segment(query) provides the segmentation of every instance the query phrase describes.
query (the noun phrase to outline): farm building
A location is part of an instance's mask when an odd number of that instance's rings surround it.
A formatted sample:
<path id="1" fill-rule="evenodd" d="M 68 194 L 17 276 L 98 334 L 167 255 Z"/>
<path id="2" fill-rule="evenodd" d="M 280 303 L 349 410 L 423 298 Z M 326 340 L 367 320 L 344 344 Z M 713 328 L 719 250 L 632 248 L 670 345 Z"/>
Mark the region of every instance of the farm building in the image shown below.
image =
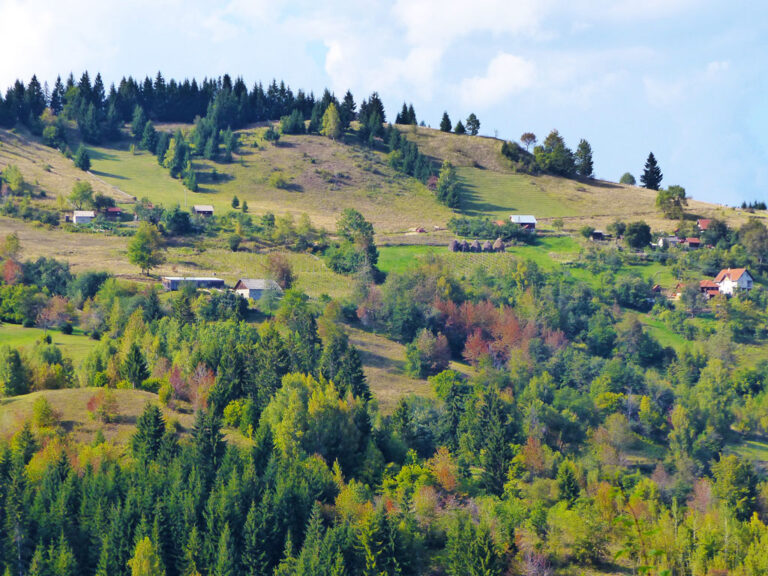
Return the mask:
<path id="1" fill-rule="evenodd" d="M 752 289 L 754 280 L 750 273 L 745 268 L 729 269 L 722 269 L 714 280 L 720 292 L 727 295 L 731 295 L 736 291 Z"/>
<path id="2" fill-rule="evenodd" d="M 670 248 L 676 246 L 681 243 L 681 239 L 676 236 L 664 236 L 659 238 L 657 244 L 660 249 L 666 247 Z"/>
<path id="3" fill-rule="evenodd" d="M 73 212 L 72 221 L 74 225 L 90 223 L 95 217 L 95 212 L 91 210 L 76 210 Z"/>
<path id="4" fill-rule="evenodd" d="M 706 231 L 708 229 L 711 222 L 711 219 L 698 219 L 697 222 L 697 226 L 699 231 L 702 232 Z"/>
<path id="5" fill-rule="evenodd" d="M 701 242 L 699 238 L 686 238 L 681 241 L 681 245 L 685 246 L 691 249 L 697 249 L 701 247 Z"/>
<path id="6" fill-rule="evenodd" d="M 702 280 L 699 286 L 701 292 L 707 300 L 719 294 L 719 287 L 717 283 L 711 280 Z"/>
<path id="7" fill-rule="evenodd" d="M 518 225 L 527 230 L 535 231 L 537 222 L 536 218 L 532 215 L 510 215 L 510 221 Z"/>
<path id="8" fill-rule="evenodd" d="M 239 279 L 234 288 L 235 292 L 246 299 L 259 300 L 267 290 L 273 290 L 279 292 L 283 292 L 279 286 L 275 281 L 267 279 Z"/>
<path id="9" fill-rule="evenodd" d="M 107 207 L 104 212 L 105 217 L 111 220 L 118 220 L 122 217 L 123 211 L 120 207 Z"/>
<path id="10" fill-rule="evenodd" d="M 214 288 L 221 289 L 225 288 L 224 280 L 213 277 L 163 277 L 162 282 L 164 289 L 168 291 L 174 291 L 179 289 L 184 284 L 193 284 L 197 288 Z"/>
<path id="11" fill-rule="evenodd" d="M 212 205 L 193 205 L 193 213 L 200 216 L 207 217 L 214 215 L 214 209 Z"/>

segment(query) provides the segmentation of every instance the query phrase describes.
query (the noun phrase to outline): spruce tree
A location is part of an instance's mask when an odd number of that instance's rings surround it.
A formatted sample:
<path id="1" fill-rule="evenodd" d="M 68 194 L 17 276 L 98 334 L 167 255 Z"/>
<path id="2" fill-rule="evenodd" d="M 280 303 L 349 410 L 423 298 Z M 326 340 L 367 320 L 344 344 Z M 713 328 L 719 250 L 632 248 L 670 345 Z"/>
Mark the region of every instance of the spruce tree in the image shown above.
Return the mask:
<path id="1" fill-rule="evenodd" d="M 574 157 L 577 174 L 583 178 L 593 178 L 593 167 L 592 150 L 590 144 L 585 139 L 581 139 L 576 150 Z"/>
<path id="2" fill-rule="evenodd" d="M 136 425 L 136 431 L 131 439 L 131 448 L 134 455 L 139 458 L 153 460 L 158 456 L 161 446 L 162 439 L 165 432 L 165 420 L 163 415 L 157 405 L 148 402 L 144 410 L 137 420 Z"/>
<path id="3" fill-rule="evenodd" d="M 157 142 L 157 134 L 153 124 L 150 120 L 145 125 L 142 135 L 140 146 L 143 149 L 152 152 L 154 152 Z"/>
<path id="4" fill-rule="evenodd" d="M 452 123 L 446 110 L 443 115 L 439 126 L 441 131 L 446 132 L 451 132 Z"/>
<path id="5" fill-rule="evenodd" d="M 640 180 L 644 188 L 655 190 L 659 190 L 663 175 L 653 153 L 651 151 L 646 161 L 643 173 L 640 177 Z"/>
<path id="6" fill-rule="evenodd" d="M 455 134 L 457 134 L 462 135 L 466 133 L 466 129 L 464 125 L 460 119 L 459 122 L 458 120 L 454 129 Z"/>
<path id="7" fill-rule="evenodd" d="M 81 144 L 78 148 L 74 159 L 74 163 L 76 167 L 84 171 L 88 171 L 91 165 L 90 158 L 86 148 Z"/>
<path id="8" fill-rule="evenodd" d="M 147 121 L 147 118 L 143 109 L 141 106 L 137 105 L 134 110 L 132 119 L 131 128 L 131 132 L 134 138 L 138 140 L 142 137 L 144 132 Z"/>
<path id="9" fill-rule="evenodd" d="M 572 504 L 578 498 L 580 490 L 572 462 L 566 460 L 559 466 L 557 478 L 558 495 L 560 499 Z"/>

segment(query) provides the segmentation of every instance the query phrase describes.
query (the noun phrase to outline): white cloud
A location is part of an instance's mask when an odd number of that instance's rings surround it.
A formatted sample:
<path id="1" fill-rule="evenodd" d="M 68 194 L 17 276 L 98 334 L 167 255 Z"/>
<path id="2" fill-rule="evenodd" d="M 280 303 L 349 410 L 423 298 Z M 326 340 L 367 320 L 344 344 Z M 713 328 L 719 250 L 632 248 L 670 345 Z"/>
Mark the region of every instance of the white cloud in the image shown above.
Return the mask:
<path id="1" fill-rule="evenodd" d="M 513 95 L 533 86 L 535 78 L 536 69 L 533 63 L 513 54 L 501 52 L 490 61 L 485 75 L 468 78 L 461 82 L 460 95 L 464 105 L 474 105 L 482 108 L 494 105 Z"/>

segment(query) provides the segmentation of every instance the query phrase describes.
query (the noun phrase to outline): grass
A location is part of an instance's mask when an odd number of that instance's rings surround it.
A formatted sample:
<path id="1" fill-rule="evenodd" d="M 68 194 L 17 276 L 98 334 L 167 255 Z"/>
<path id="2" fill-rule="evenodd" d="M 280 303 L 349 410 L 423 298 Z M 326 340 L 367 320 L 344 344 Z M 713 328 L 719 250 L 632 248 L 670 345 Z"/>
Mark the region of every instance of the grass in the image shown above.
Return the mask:
<path id="1" fill-rule="evenodd" d="M 741 458 L 752 461 L 758 469 L 764 472 L 768 469 L 768 440 L 764 438 L 752 438 L 743 440 L 737 444 L 728 445 L 725 449 L 726 452 L 735 454 Z"/>
<path id="2" fill-rule="evenodd" d="M 91 171 L 94 176 L 124 192 L 129 196 L 139 199 L 145 196 L 156 203 L 160 203 L 168 207 L 178 204 L 184 206 L 186 188 L 179 181 L 170 177 L 168 170 L 159 165 L 154 155 L 144 151 L 137 151 L 133 155 L 125 144 L 119 148 L 89 147 L 89 153 L 91 160 Z M 189 193 L 190 207 L 195 203 L 203 203 L 192 201 L 193 193 Z"/>
<path id="3" fill-rule="evenodd" d="M 358 348 L 370 388 L 384 414 L 391 414 L 400 399 L 411 395 L 415 395 L 432 398 L 435 394 L 426 380 L 414 379 L 405 372 L 405 346 L 381 336 L 353 327 L 347 327 L 350 338 L 350 342 Z M 472 374 L 473 370 L 470 366 L 452 361 L 451 368 L 467 376 Z"/>
<path id="4" fill-rule="evenodd" d="M 231 164 L 195 158 L 193 164 L 198 176 L 199 192 L 187 192 L 179 180 L 171 179 L 166 170 L 159 166 L 154 156 L 146 152 L 131 154 L 126 143 L 116 147 L 91 147 L 94 175 L 135 197 L 147 196 L 151 201 L 168 206 L 176 204 L 190 207 L 194 204 L 211 204 L 219 214 L 229 210 L 233 195 L 248 203 L 250 212 L 300 215 L 306 212 L 316 225 L 332 229 L 341 211 L 348 207 L 357 208 L 382 233 L 402 231 L 421 226 L 444 225 L 453 212 L 435 202 L 434 194 L 418 181 L 399 174 L 387 165 L 385 153 L 358 146 L 352 137 L 346 145 L 317 135 L 283 136 L 278 145 L 267 144 L 262 137 L 265 128 L 251 128 L 238 132 L 241 145 Z M 278 188 L 274 185 L 272 175 L 279 171 L 287 181 L 286 186 Z M 169 127 L 160 125 L 158 129 L 163 130 Z"/>
<path id="5" fill-rule="evenodd" d="M 157 395 L 144 391 L 128 389 L 124 390 L 112 390 L 118 407 L 118 417 L 116 422 L 105 424 L 93 419 L 87 409 L 88 401 L 98 392 L 97 388 L 73 388 L 61 390 L 48 390 L 35 392 L 25 395 L 0 399 L 0 438 L 7 438 L 14 434 L 24 423 L 32 417 L 34 403 L 41 396 L 46 398 L 59 415 L 60 426 L 63 432 L 71 434 L 71 438 L 78 442 L 90 443 L 100 429 L 107 440 L 119 445 L 126 445 L 135 432 L 136 420 L 148 403 L 157 403 Z M 192 430 L 195 417 L 191 406 L 183 402 L 176 402 L 173 407 L 160 406 L 167 422 L 175 422 L 182 436 L 187 436 Z M 231 429 L 224 429 L 225 440 L 242 445 L 251 442 L 238 431 Z"/>
<path id="6" fill-rule="evenodd" d="M 76 367 L 85 358 L 96 343 L 76 329 L 72 335 L 63 334 L 59 331 L 51 330 L 47 332 L 51 338 L 54 345 L 61 348 L 65 357 L 69 357 Z M 44 330 L 37 328 L 25 328 L 19 325 L 9 324 L 0 324 L 0 345 L 9 345 L 13 347 L 30 348 L 44 336 Z"/>

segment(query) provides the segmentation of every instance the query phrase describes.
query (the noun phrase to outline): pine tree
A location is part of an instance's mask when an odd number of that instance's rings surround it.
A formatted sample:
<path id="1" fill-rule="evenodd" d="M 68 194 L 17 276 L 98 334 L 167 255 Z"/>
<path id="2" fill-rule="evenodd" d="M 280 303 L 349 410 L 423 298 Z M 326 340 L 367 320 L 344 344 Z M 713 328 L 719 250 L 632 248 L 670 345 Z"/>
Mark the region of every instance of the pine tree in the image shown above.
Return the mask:
<path id="1" fill-rule="evenodd" d="M 640 177 L 640 180 L 644 188 L 655 190 L 659 190 L 663 175 L 660 169 L 653 153 L 651 151 L 646 161 L 643 173 Z"/>
<path id="2" fill-rule="evenodd" d="M 88 171 L 91 165 L 90 158 L 87 149 L 81 144 L 78 148 L 74 160 L 74 165 L 78 168 L 84 171 Z"/>
<path id="3" fill-rule="evenodd" d="M 148 121 L 143 108 L 137 105 L 134 110 L 132 119 L 131 128 L 131 132 L 134 138 L 138 140 L 142 138 L 147 122 Z"/>
<path id="4" fill-rule="evenodd" d="M 407 120 L 407 124 L 413 125 L 417 125 L 418 124 L 416 114 L 414 108 L 412 104 L 409 104 L 408 111 Z"/>
<path id="5" fill-rule="evenodd" d="M 474 136 L 478 134 L 480 126 L 480 121 L 474 113 L 471 113 L 468 117 L 466 121 L 466 127 L 469 134 Z"/>
<path id="6" fill-rule="evenodd" d="M 136 544 L 133 556 L 127 563 L 131 570 L 131 576 L 165 576 L 166 573 L 161 560 L 154 546 L 149 537 L 145 537 Z"/>
<path id="7" fill-rule="evenodd" d="M 356 105 L 354 98 L 351 92 L 347 91 L 340 106 L 339 111 L 342 127 L 342 131 L 346 131 L 349 129 L 351 121 L 353 121 L 355 117 Z"/>
<path id="8" fill-rule="evenodd" d="M 148 151 L 154 152 L 157 142 L 157 134 L 153 124 L 151 121 L 147 121 L 144 128 L 140 144 L 141 148 Z"/>
<path id="9" fill-rule="evenodd" d="M 581 139 L 574 156 L 576 169 L 577 174 L 583 178 L 593 178 L 593 167 L 592 150 L 590 144 L 585 139 Z"/>
<path id="10" fill-rule="evenodd" d="M 447 111 L 445 111 L 442 117 L 440 124 L 440 130 L 444 132 L 451 132 L 452 124 Z"/>
<path id="11" fill-rule="evenodd" d="M 459 122 L 458 120 L 454 129 L 455 134 L 457 134 L 462 135 L 466 133 L 466 129 L 463 123 L 462 123 L 460 119 Z"/>
<path id="12" fill-rule="evenodd" d="M 229 524 L 226 522 L 219 538 L 217 559 L 214 571 L 214 576 L 234 576 L 239 573 L 235 557 L 234 543 L 233 543 L 230 531 Z"/>
<path id="13" fill-rule="evenodd" d="M 136 425 L 136 431 L 131 439 L 131 448 L 134 455 L 139 458 L 152 460 L 157 458 L 160 450 L 162 441 L 166 426 L 164 417 L 160 409 L 155 404 L 147 403 L 144 410 L 137 420 Z"/>
<path id="14" fill-rule="evenodd" d="M 580 489 L 572 462 L 566 460 L 561 463 L 558 470 L 557 480 L 558 494 L 560 499 L 572 504 L 579 497 Z"/>

